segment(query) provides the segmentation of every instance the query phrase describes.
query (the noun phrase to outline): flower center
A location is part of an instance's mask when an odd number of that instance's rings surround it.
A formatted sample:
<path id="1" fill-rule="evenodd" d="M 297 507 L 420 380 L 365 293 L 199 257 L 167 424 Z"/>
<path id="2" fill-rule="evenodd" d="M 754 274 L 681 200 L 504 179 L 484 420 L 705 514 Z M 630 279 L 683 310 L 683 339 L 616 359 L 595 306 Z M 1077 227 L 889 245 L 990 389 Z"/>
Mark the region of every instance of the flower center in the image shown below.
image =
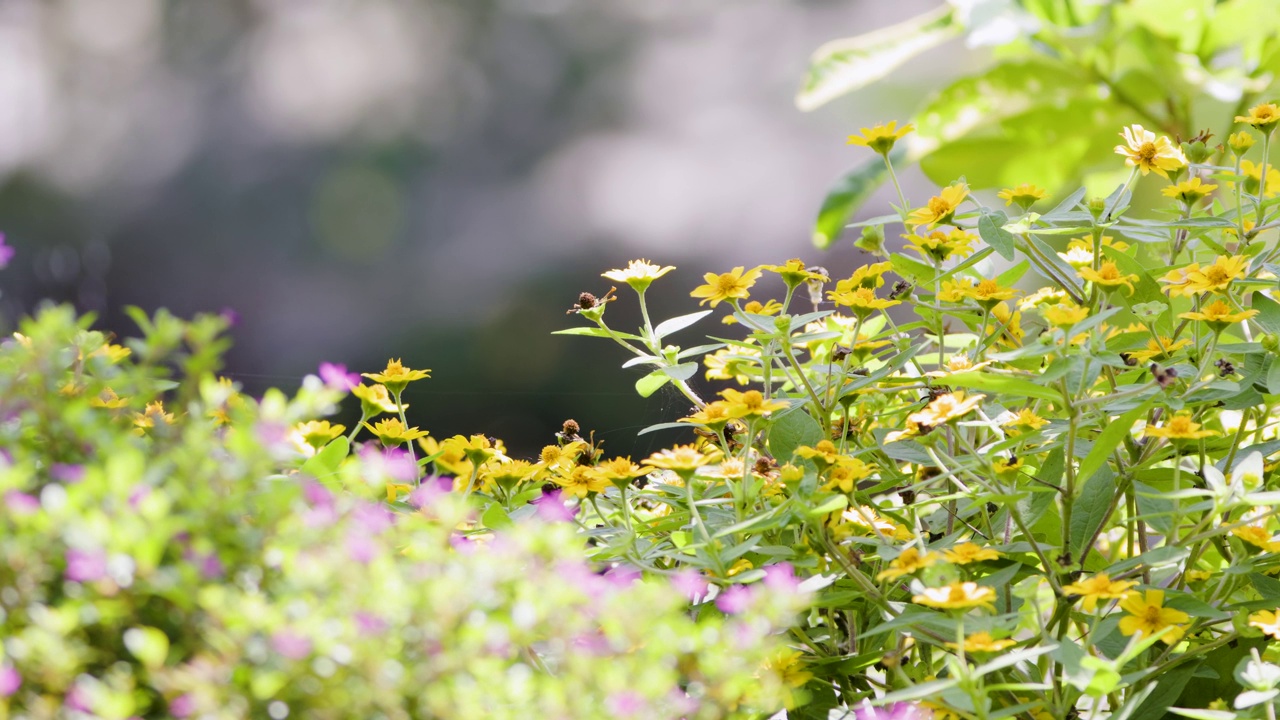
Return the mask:
<path id="1" fill-rule="evenodd" d="M 1153 162 L 1157 155 L 1158 151 L 1155 144 L 1151 142 L 1146 142 L 1138 149 L 1137 154 L 1139 160 L 1144 163 L 1149 164 Z"/>

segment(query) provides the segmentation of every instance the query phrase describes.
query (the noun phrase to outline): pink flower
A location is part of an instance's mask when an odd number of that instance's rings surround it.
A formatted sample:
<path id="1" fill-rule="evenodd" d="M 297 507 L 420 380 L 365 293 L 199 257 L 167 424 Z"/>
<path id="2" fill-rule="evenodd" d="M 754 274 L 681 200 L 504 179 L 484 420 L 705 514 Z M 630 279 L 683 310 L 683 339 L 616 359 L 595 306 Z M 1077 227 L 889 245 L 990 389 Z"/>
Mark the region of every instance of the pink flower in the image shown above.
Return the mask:
<path id="1" fill-rule="evenodd" d="M 194 698 L 189 694 L 184 694 L 175 698 L 169 702 L 169 711 L 172 716 L 179 718 L 186 718 L 196 711 L 196 703 Z"/>
<path id="2" fill-rule="evenodd" d="M 868 702 L 864 702 L 861 708 L 857 709 L 854 714 L 855 720 L 929 720 L 932 716 L 932 712 L 911 703 L 897 702 L 888 707 L 874 707 Z"/>
<path id="3" fill-rule="evenodd" d="M 744 612 L 749 606 L 753 594 L 751 589 L 744 585 L 732 585 L 720 592 L 715 601 L 718 609 L 727 614 L 738 614 Z"/>
<path id="4" fill-rule="evenodd" d="M 677 572 L 670 577 L 670 581 L 673 587 L 692 602 L 699 602 L 707 597 L 709 586 L 708 582 L 695 570 L 686 568 Z"/>
<path id="5" fill-rule="evenodd" d="M 0 665 L 0 697 L 9 697 L 16 693 L 21 686 L 22 682 L 22 678 L 20 674 L 14 667 L 7 665 Z M 2 236 L 0 236 L 0 243 L 2 243 Z"/>
<path id="6" fill-rule="evenodd" d="M 67 566 L 65 572 L 66 579 L 75 582 L 92 582 L 105 578 L 107 574 L 107 556 L 105 552 L 100 550 L 90 550 L 68 549 L 65 556 Z"/>
<path id="7" fill-rule="evenodd" d="M 765 576 L 763 582 L 766 587 L 791 593 L 797 592 L 801 581 L 795 577 L 794 567 L 790 563 L 782 562 L 764 567 Z"/>
<path id="8" fill-rule="evenodd" d="M 454 478 L 445 476 L 429 476 L 422 479 L 421 484 L 411 492 L 407 499 L 408 504 L 417 509 L 421 509 L 434 503 L 439 498 L 453 491 L 454 483 Z"/>
<path id="9" fill-rule="evenodd" d="M 311 654 L 312 642 L 302 634 L 289 630 L 280 630 L 271 637 L 272 648 L 280 655 L 291 660 L 302 660 Z"/>
<path id="10" fill-rule="evenodd" d="M 635 715 L 641 712 L 645 705 L 643 697 L 633 691 L 622 691 L 610 695 L 606 701 L 606 706 L 612 715 L 616 717 L 627 717 Z"/>
<path id="11" fill-rule="evenodd" d="M 324 362 L 319 365 L 318 375 L 323 382 L 332 389 L 340 391 L 349 391 L 360 384 L 360 375 L 348 372 L 345 365 Z"/>
<path id="12" fill-rule="evenodd" d="M 537 507 L 537 516 L 545 522 L 571 522 L 577 513 L 577 509 L 569 507 L 563 500 L 563 492 L 558 489 L 549 493 L 545 493 L 540 497 L 530 502 Z"/>
<path id="13" fill-rule="evenodd" d="M 30 515 L 39 512 L 41 508 L 41 504 L 38 498 L 32 495 L 15 490 L 10 490 L 4 494 L 5 505 L 16 515 Z"/>
<path id="14" fill-rule="evenodd" d="M 49 470 L 51 478 L 59 482 L 70 484 L 74 484 L 80 482 L 83 478 L 85 471 L 83 465 L 73 464 L 55 463 L 51 465 Z"/>
<path id="15" fill-rule="evenodd" d="M 5 235 L 0 232 L 0 269 L 6 267 L 12 259 L 16 252 L 14 248 L 5 244 Z"/>

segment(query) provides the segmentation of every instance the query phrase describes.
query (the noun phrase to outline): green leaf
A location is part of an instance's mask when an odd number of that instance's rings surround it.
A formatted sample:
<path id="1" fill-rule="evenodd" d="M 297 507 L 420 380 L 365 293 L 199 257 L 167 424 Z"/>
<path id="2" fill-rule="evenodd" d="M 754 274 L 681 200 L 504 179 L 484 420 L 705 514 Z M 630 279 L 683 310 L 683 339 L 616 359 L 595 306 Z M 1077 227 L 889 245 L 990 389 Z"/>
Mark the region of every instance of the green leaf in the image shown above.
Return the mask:
<path id="1" fill-rule="evenodd" d="M 983 372 L 968 372 L 948 376 L 942 380 L 948 386 L 965 388 L 1058 402 L 1062 399 L 1061 393 L 1028 380 L 999 374 Z"/>
<path id="2" fill-rule="evenodd" d="M 1255 292 L 1252 296 L 1251 308 L 1259 311 L 1255 321 L 1269 333 L 1280 336 L 1280 305 L 1260 292 Z"/>
<path id="3" fill-rule="evenodd" d="M 636 383 L 635 387 L 640 396 L 646 398 L 652 395 L 672 379 L 662 370 L 657 370 L 639 379 Z"/>
<path id="4" fill-rule="evenodd" d="M 654 328 L 654 334 L 659 342 L 666 336 L 688 327 L 694 324 L 712 313 L 712 310 L 705 310 L 669 319 L 664 321 Z"/>
<path id="5" fill-rule="evenodd" d="M 123 635 L 124 644 L 131 654 L 141 662 L 143 666 L 150 670 L 154 670 L 162 666 L 167 658 L 170 646 L 170 640 L 164 632 L 154 627 L 141 626 L 131 628 L 125 631 Z"/>
<path id="6" fill-rule="evenodd" d="M 1265 599 L 1280 599 L 1280 581 L 1259 573 L 1252 573 L 1249 577 L 1250 581 L 1261 596 Z"/>
<path id="7" fill-rule="evenodd" d="M 1080 497 L 1073 502 L 1070 529 L 1072 557 L 1079 558 L 1085 543 L 1091 539 L 1107 518 L 1116 489 L 1113 475 L 1109 467 L 1104 466 L 1084 484 Z"/>
<path id="8" fill-rule="evenodd" d="M 1012 261 L 1015 257 L 1015 237 L 1003 229 L 1003 225 L 1009 221 L 1006 214 L 1000 211 L 982 215 L 978 225 L 979 235 L 1006 260 Z"/>
<path id="9" fill-rule="evenodd" d="M 663 368 L 660 372 L 665 373 L 670 379 L 680 381 L 687 380 L 697 373 L 699 366 L 697 362 L 690 362 L 681 364 L 671 367 Z"/>
<path id="10" fill-rule="evenodd" d="M 924 263 L 899 253 L 892 253 L 889 259 L 896 273 L 904 277 L 913 280 L 920 285 L 932 281 L 936 273 L 934 268 Z"/>
<path id="11" fill-rule="evenodd" d="M 1199 667 L 1199 663 L 1192 662 L 1183 664 L 1161 675 L 1153 691 L 1133 714 L 1130 720 L 1159 720 L 1178 699 L 1185 687 Z"/>
<path id="12" fill-rule="evenodd" d="M 838 238 L 848 220 L 884 182 L 888 176 L 888 169 L 883 158 L 877 154 L 840 178 L 828 192 L 819 211 L 813 233 L 813 244 L 820 249 L 828 249 Z M 907 154 L 901 146 L 890 152 L 891 162 L 902 163 Z"/>
<path id="13" fill-rule="evenodd" d="M 820 424 L 815 420 L 802 408 L 796 408 L 778 417 L 769 430 L 768 439 L 770 451 L 779 464 L 790 461 L 796 448 L 800 446 L 814 446 L 825 437 Z"/>
<path id="14" fill-rule="evenodd" d="M 300 472 L 322 482 L 337 474 L 343 461 L 349 455 L 349 443 L 346 437 L 338 437 L 324 446 L 320 451 L 306 461 L 300 468 Z"/>
<path id="15" fill-rule="evenodd" d="M 961 30 L 949 5 L 900 23 L 858 36 L 829 42 L 819 47 L 810 61 L 810 67 L 795 102 L 801 111 L 811 111 L 842 95 L 868 85 L 885 76 L 911 58 L 934 47 L 959 34 Z"/>
<path id="16" fill-rule="evenodd" d="M 1106 463 L 1108 458 L 1140 418 L 1144 417 L 1150 405 L 1149 401 L 1130 410 L 1114 420 L 1107 422 L 1104 428 L 1094 441 L 1093 445 L 1085 459 L 1081 462 L 1077 476 L 1079 481 L 1085 483 Z"/>
<path id="17" fill-rule="evenodd" d="M 481 521 L 484 526 L 493 530 L 497 530 L 514 527 L 514 523 L 501 505 L 495 502 L 489 506 L 481 516 Z"/>
<path id="18" fill-rule="evenodd" d="M 576 327 L 552 332 L 553 335 L 567 335 L 586 336 L 606 338 L 610 338 L 615 336 L 623 339 L 637 341 L 643 341 L 638 335 L 615 331 L 611 334 L 603 329 L 598 327 Z"/>

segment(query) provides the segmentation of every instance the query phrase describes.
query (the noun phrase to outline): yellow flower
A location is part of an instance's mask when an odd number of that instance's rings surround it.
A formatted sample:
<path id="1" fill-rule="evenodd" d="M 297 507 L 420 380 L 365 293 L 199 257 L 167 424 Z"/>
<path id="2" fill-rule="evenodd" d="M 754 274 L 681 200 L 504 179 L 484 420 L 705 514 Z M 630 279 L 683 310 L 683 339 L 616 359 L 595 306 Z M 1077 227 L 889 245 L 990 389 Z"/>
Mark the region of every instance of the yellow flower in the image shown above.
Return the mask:
<path id="1" fill-rule="evenodd" d="M 633 462 L 630 457 L 624 457 L 620 456 L 599 464 L 597 468 L 607 480 L 626 484 L 634 479 L 648 474 L 652 470 L 643 468 Z"/>
<path id="2" fill-rule="evenodd" d="M 553 477 L 553 481 L 562 488 L 568 494 L 583 498 L 590 494 L 604 491 L 610 484 L 605 475 L 595 468 L 589 466 L 577 465 L 566 473 Z"/>
<path id="3" fill-rule="evenodd" d="M 578 459 L 587 448 L 587 443 L 583 441 L 575 441 L 562 445 L 548 445 L 542 448 L 539 455 L 540 464 L 544 467 L 553 469 L 558 468 L 571 467 L 578 464 Z"/>
<path id="4" fill-rule="evenodd" d="M 295 425 L 295 430 L 306 444 L 316 449 L 322 448 L 329 442 L 342 435 L 346 428 L 341 424 L 334 425 L 327 421 L 309 421 Z"/>
<path id="5" fill-rule="evenodd" d="M 1025 334 L 1021 324 L 1021 312 L 1011 310 L 1008 304 L 1004 302 L 1000 302 L 991 309 L 992 327 L 986 329 L 987 335 L 998 333 L 997 344 L 1007 347 L 1020 347 Z"/>
<path id="6" fill-rule="evenodd" d="M 1244 277 L 1247 273 L 1249 260 L 1246 256 L 1238 255 L 1236 256 L 1220 256 L 1210 265 L 1201 268 L 1194 264 L 1186 268 L 1180 295 L 1198 295 L 1207 292 L 1224 292 L 1232 281 Z"/>
<path id="7" fill-rule="evenodd" d="M 132 351 L 128 348 L 120 345 L 106 343 L 91 354 L 94 356 L 100 356 L 106 358 L 110 364 L 115 364 L 119 362 L 130 355 Z"/>
<path id="8" fill-rule="evenodd" d="M 399 359 L 388 360 L 385 370 L 378 373 L 363 373 L 362 375 L 386 387 L 391 394 L 398 395 L 409 383 L 430 377 L 430 370 L 414 370 L 404 367 Z"/>
<path id="9" fill-rule="evenodd" d="M 828 298 L 838 305 L 849 307 L 854 314 L 863 317 L 868 316 L 877 310 L 881 310 L 900 304 L 900 301 L 877 298 L 873 290 L 861 287 L 855 290 L 847 292 L 840 292 L 832 291 L 828 293 Z"/>
<path id="10" fill-rule="evenodd" d="M 1013 298 L 1017 293 L 1016 289 L 1000 287 L 995 279 L 984 279 L 972 287 L 959 290 L 962 295 L 974 300 L 979 306 L 989 309 L 999 302 Z"/>
<path id="11" fill-rule="evenodd" d="M 739 346 L 724 348 L 704 356 L 703 363 L 707 369 L 705 375 L 707 380 L 735 380 L 740 385 L 747 385 L 752 379 L 752 373 L 760 363 L 760 352 L 758 348 Z"/>
<path id="12" fill-rule="evenodd" d="M 1163 427 L 1147 427 L 1144 431 L 1144 437 L 1160 437 L 1173 440 L 1181 440 L 1198 439 L 1217 435 L 1217 431 L 1207 430 L 1202 430 L 1200 424 L 1192 421 L 1190 413 L 1179 413 L 1170 418 Z"/>
<path id="13" fill-rule="evenodd" d="M 1280 641 L 1280 607 L 1274 611 L 1269 611 L 1265 610 L 1249 615 L 1248 622 L 1248 626 L 1259 628 L 1264 634 Z"/>
<path id="14" fill-rule="evenodd" d="M 728 406 L 728 412 L 731 418 L 760 417 L 766 417 L 775 411 L 789 408 L 788 402 L 766 400 L 760 391 L 752 390 L 741 392 L 731 389 L 725 389 L 721 394 Z"/>
<path id="15" fill-rule="evenodd" d="M 1024 311 L 1033 309 L 1040 306 L 1049 305 L 1065 302 L 1070 302 L 1069 297 L 1065 290 L 1054 287 L 1046 287 L 1040 289 L 1021 299 L 1018 304 L 1019 309 Z"/>
<path id="16" fill-rule="evenodd" d="M 849 278 L 841 279 L 836 283 L 835 292 L 849 292 L 860 288 L 875 289 L 883 286 L 885 282 L 883 275 L 891 269 L 891 262 L 882 262 L 862 266 L 856 269 Z"/>
<path id="17" fill-rule="evenodd" d="M 418 439 L 418 445 L 428 457 L 434 457 L 433 461 L 437 469 L 458 476 L 459 491 L 465 486 L 465 479 L 470 477 L 474 468 L 473 464 L 469 461 L 459 445 L 451 438 L 439 441 L 432 437 L 426 436 Z"/>
<path id="18" fill-rule="evenodd" d="M 1274 103 L 1262 103 L 1249 109 L 1248 115 L 1235 117 L 1235 122 L 1247 124 L 1264 133 L 1269 133 L 1274 126 L 1280 122 L 1280 108 Z"/>
<path id="19" fill-rule="evenodd" d="M 1153 361 L 1165 361 L 1171 358 L 1174 353 L 1191 344 L 1190 340 L 1184 338 L 1175 342 L 1163 335 L 1158 338 L 1152 338 L 1148 340 L 1144 350 L 1125 352 L 1129 357 L 1142 362 Z"/>
<path id="20" fill-rule="evenodd" d="M 749 314 L 770 316 L 777 315 L 783 308 L 782 304 L 776 300 L 771 299 L 763 304 L 758 301 L 749 301 L 742 306 L 743 312 Z M 722 323 L 727 325 L 736 324 L 738 321 L 734 315 L 727 315 L 722 318 Z"/>
<path id="21" fill-rule="evenodd" d="M 134 414 L 133 424 L 137 433 L 142 434 L 159 424 L 166 425 L 171 425 L 175 419 L 174 414 L 166 412 L 162 401 L 156 401 L 147 404 L 143 412 Z"/>
<path id="22" fill-rule="evenodd" d="M 1082 606 L 1088 612 L 1094 612 L 1100 599 L 1117 599 L 1124 598 L 1137 583 L 1133 581 L 1112 581 L 1106 573 L 1099 573 L 1086 579 L 1062 587 L 1064 594 L 1083 596 Z"/>
<path id="23" fill-rule="evenodd" d="M 908 416 L 908 420 L 916 423 L 921 426 L 935 427 L 961 417 L 973 411 L 986 396 L 979 394 L 966 397 L 965 391 L 957 391 L 952 393 L 938 396 L 922 410 Z"/>
<path id="24" fill-rule="evenodd" d="M 113 390 L 109 387 L 105 387 L 98 396 L 90 399 L 89 403 L 91 407 L 110 409 L 118 409 L 127 406 L 127 400 L 119 398 Z"/>
<path id="25" fill-rule="evenodd" d="M 837 463 L 842 457 L 832 441 L 825 439 L 820 441 L 813 447 L 801 445 L 795 449 L 794 454 L 809 460 L 813 460 L 820 470 L 824 470 L 828 467 Z"/>
<path id="26" fill-rule="evenodd" d="M 1228 144 L 1236 154 L 1242 154 L 1251 148 L 1256 142 L 1253 136 L 1245 131 L 1240 131 L 1230 135 L 1228 139 Z"/>
<path id="27" fill-rule="evenodd" d="M 501 447 L 495 448 L 489 438 L 481 434 L 476 434 L 465 436 L 459 434 L 449 438 L 443 443 L 454 452 L 461 453 L 468 461 L 477 465 L 482 464 L 501 452 Z"/>
<path id="28" fill-rule="evenodd" d="M 413 486 L 408 484 L 389 482 L 386 483 L 386 498 L 387 502 L 395 502 L 398 498 L 401 492 L 408 494 L 412 491 Z"/>
<path id="29" fill-rule="evenodd" d="M 924 207 L 915 210 L 910 213 L 906 221 L 907 225 L 916 226 L 923 225 L 930 228 L 938 224 L 947 223 L 951 221 L 957 208 L 968 196 L 969 188 L 964 182 L 957 182 L 942 189 L 940 195 L 932 197 Z"/>
<path id="30" fill-rule="evenodd" d="M 759 268 L 744 272 L 744 266 L 737 266 L 727 273 L 720 274 L 708 273 L 704 275 L 705 284 L 692 291 L 691 296 L 697 298 L 703 298 L 700 305 L 710 302 L 713 309 L 722 301 L 733 299 L 746 300 L 749 296 L 749 290 L 760 276 L 761 272 Z"/>
<path id="31" fill-rule="evenodd" d="M 977 239 L 973 234 L 958 228 L 954 228 L 949 231 L 935 230 L 926 235 L 914 234 L 902 235 L 910 244 L 910 248 L 918 252 L 924 257 L 940 263 L 953 256 L 964 257 L 973 252 L 972 245 Z"/>
<path id="32" fill-rule="evenodd" d="M 685 418 L 681 418 L 676 422 L 685 422 L 702 425 L 714 430 L 719 430 L 734 419 L 730 414 L 730 404 L 722 400 L 718 400 L 710 403 L 700 410 Z"/>
<path id="33" fill-rule="evenodd" d="M 951 356 L 947 361 L 944 369 L 926 372 L 926 376 L 931 377 L 945 377 L 949 375 L 967 372 L 975 372 L 991 364 L 991 361 L 984 361 L 975 363 L 972 358 L 965 354 L 957 354 Z"/>
<path id="34" fill-rule="evenodd" d="M 936 298 L 944 302 L 959 303 L 963 301 L 972 290 L 975 284 L 975 280 L 966 276 L 960 276 L 953 280 L 944 280 Z"/>
<path id="35" fill-rule="evenodd" d="M 841 456 L 836 459 L 836 463 L 827 470 L 828 481 L 823 485 L 823 491 L 831 491 L 838 489 L 845 493 L 852 493 L 858 482 L 869 477 L 876 467 L 865 463 L 859 458 Z"/>
<path id="36" fill-rule="evenodd" d="M 793 288 L 805 282 L 812 281 L 825 282 L 829 280 L 828 276 L 818 268 L 809 269 L 801 259 L 792 259 L 781 265 L 762 265 L 759 269 L 770 271 L 778 274 L 789 288 Z"/>
<path id="37" fill-rule="evenodd" d="M 1016 645 L 1016 641 L 1007 639 L 995 640 L 987 631 L 980 631 L 967 636 L 964 641 L 964 651 L 969 652 L 997 652 Z M 953 649 L 960 649 L 957 643 L 947 642 L 946 646 Z"/>
<path id="38" fill-rule="evenodd" d="M 384 385 L 359 385 L 352 389 L 352 394 L 361 400 L 362 412 L 367 418 L 387 413 L 396 413 L 408 409 L 409 404 L 396 405 L 387 389 Z"/>
<path id="39" fill-rule="evenodd" d="M 944 609 L 963 609 L 981 606 L 993 609 L 996 594 L 993 588 L 978 585 L 975 581 L 954 582 L 949 585 L 937 588 L 925 588 L 922 593 L 913 596 L 913 602 L 930 607 Z"/>
<path id="40" fill-rule="evenodd" d="M 994 549 L 980 546 L 972 542 L 966 542 L 943 551 L 944 555 L 949 562 L 959 565 L 964 565 L 974 562 L 999 559 L 1002 554 Z"/>
<path id="41" fill-rule="evenodd" d="M 775 674 L 786 687 L 794 689 L 801 687 L 814 677 L 813 673 L 805 670 L 801 661 L 802 653 L 789 648 L 782 648 L 764 663 L 764 669 Z"/>
<path id="42" fill-rule="evenodd" d="M 1041 310 L 1041 315 L 1052 325 L 1063 328 L 1071 327 L 1087 318 L 1089 313 L 1088 308 L 1070 303 L 1060 303 Z"/>
<path id="43" fill-rule="evenodd" d="M 895 580 L 906 575 L 912 574 L 918 570 L 932 566 L 940 560 L 939 554 L 926 551 L 922 553 L 915 547 L 908 547 L 901 552 L 897 558 L 890 562 L 889 567 L 876 576 L 876 580 Z"/>
<path id="44" fill-rule="evenodd" d="M 1139 278 L 1136 274 L 1123 275 L 1113 260 L 1102 263 L 1097 271 L 1090 268 L 1082 268 L 1077 271 L 1080 277 L 1097 285 L 1109 288 L 1114 288 L 1122 285 L 1128 288 L 1130 295 L 1134 291 L 1133 282 Z"/>
<path id="45" fill-rule="evenodd" d="M 364 427 L 377 437 L 386 446 L 397 445 L 404 442 L 409 442 L 428 435 L 427 431 L 422 431 L 415 427 L 407 428 L 399 418 L 386 418 L 372 426 L 365 422 Z"/>
<path id="46" fill-rule="evenodd" d="M 1012 476 L 1019 472 L 1024 466 L 1024 460 L 1020 457 L 1013 457 L 1007 458 L 997 457 L 992 462 L 992 467 L 995 473 L 1002 477 Z"/>
<path id="47" fill-rule="evenodd" d="M 1008 429 L 1019 428 L 1029 428 L 1032 432 L 1048 425 L 1049 421 L 1035 413 L 1031 408 L 1022 408 L 1015 414 L 1001 422 L 1001 426 Z M 1017 434 L 1015 431 L 1008 434 Z"/>
<path id="48" fill-rule="evenodd" d="M 1007 188 L 1000 191 L 996 196 L 1006 201 L 1006 207 L 1015 203 L 1025 210 L 1038 201 L 1047 198 L 1049 193 L 1033 184 L 1024 183 L 1012 188 Z"/>
<path id="49" fill-rule="evenodd" d="M 668 449 L 664 449 L 651 455 L 648 459 L 644 460 L 642 464 L 655 468 L 672 470 L 678 473 L 692 473 L 709 462 L 709 458 L 692 445 L 678 445 Z"/>
<path id="50" fill-rule="evenodd" d="M 1231 530 L 1231 534 L 1252 545 L 1266 552 L 1275 552 L 1280 549 L 1280 545 L 1266 529 L 1260 525 L 1252 524 L 1236 527 Z"/>
<path id="51" fill-rule="evenodd" d="M 888 123 L 876 125 L 871 128 L 861 128 L 861 135 L 849 135 L 847 144 L 867 147 L 882 155 L 887 155 L 892 149 L 897 141 L 914 130 L 914 126 L 909 123 L 898 129 L 896 120 Z"/>
<path id="52" fill-rule="evenodd" d="M 1174 645 L 1183 635 L 1186 629 L 1180 626 L 1191 618 L 1187 613 L 1173 609 L 1163 607 L 1164 597 L 1164 590 L 1147 590 L 1144 597 L 1143 593 L 1136 591 L 1129 593 L 1119 604 L 1128 614 L 1120 620 L 1119 628 L 1123 635 L 1128 636 L 1141 632 L 1146 636 L 1150 637 L 1168 629 L 1160 640 L 1168 645 Z"/>
<path id="53" fill-rule="evenodd" d="M 905 542 L 911 540 L 912 536 L 908 529 L 889 519 L 880 516 L 874 508 L 864 505 L 856 505 L 845 510 L 838 518 L 844 524 L 852 526 L 864 534 L 886 537 Z"/>
<path id="54" fill-rule="evenodd" d="M 1167 197 L 1179 199 L 1188 205 L 1193 205 L 1218 187 L 1213 184 L 1203 184 L 1199 177 L 1195 177 L 1169 186 L 1162 190 L 1162 194 Z"/>
<path id="55" fill-rule="evenodd" d="M 1136 124 L 1122 130 L 1121 135 L 1125 140 L 1125 144 L 1115 146 L 1115 152 L 1126 157 L 1126 165 L 1137 168 L 1144 176 L 1153 171 L 1162 176 L 1168 178 L 1168 172 L 1178 170 L 1186 166 L 1188 162 L 1182 150 L 1164 136 L 1157 138 L 1155 134 Z"/>
<path id="56" fill-rule="evenodd" d="M 627 268 L 620 270 L 612 270 L 602 273 L 602 277 L 619 282 L 624 282 L 631 286 L 637 293 L 644 293 L 653 281 L 674 270 L 675 266 L 667 266 L 663 267 L 649 263 L 645 258 L 629 261 Z"/>
<path id="57" fill-rule="evenodd" d="M 1090 248 L 1079 246 L 1069 246 L 1067 252 L 1058 252 L 1057 254 L 1074 269 L 1079 270 L 1085 267 L 1091 267 L 1093 262 L 1094 254 Z"/>
<path id="58" fill-rule="evenodd" d="M 480 488 L 482 492 L 489 492 L 494 484 L 506 489 L 514 487 L 532 478 L 539 469 L 527 460 L 513 460 L 503 461 L 496 458 L 492 458 L 480 467 L 479 472 Z"/>
<path id="59" fill-rule="evenodd" d="M 1280 170 L 1268 162 L 1265 188 L 1262 188 L 1262 164 L 1246 160 L 1240 160 L 1240 175 L 1244 183 L 1243 190 L 1250 195 L 1256 195 L 1261 191 L 1265 198 L 1274 197 L 1280 190 Z M 1229 186 L 1234 188 L 1234 183 L 1228 183 Z"/>
<path id="60" fill-rule="evenodd" d="M 1258 314 L 1258 310 L 1250 309 L 1237 312 L 1226 302 L 1220 298 L 1207 306 L 1202 308 L 1201 312 L 1193 312 L 1181 313 L 1178 317 L 1183 319 L 1203 321 L 1216 331 L 1220 331 L 1229 325 L 1244 321 Z"/>

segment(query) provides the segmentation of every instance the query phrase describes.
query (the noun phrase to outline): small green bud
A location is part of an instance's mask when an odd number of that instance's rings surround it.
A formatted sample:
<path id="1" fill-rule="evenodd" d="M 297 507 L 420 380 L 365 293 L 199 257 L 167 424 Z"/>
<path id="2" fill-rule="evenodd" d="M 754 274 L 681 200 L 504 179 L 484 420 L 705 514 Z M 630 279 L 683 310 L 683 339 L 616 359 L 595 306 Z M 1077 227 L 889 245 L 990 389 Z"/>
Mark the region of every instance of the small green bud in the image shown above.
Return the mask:
<path id="1" fill-rule="evenodd" d="M 1273 334 L 1268 333 L 1261 336 L 1259 339 L 1260 344 L 1267 350 L 1271 352 L 1276 352 L 1280 347 L 1280 338 Z"/>
<path id="2" fill-rule="evenodd" d="M 854 243 L 855 247 L 864 251 L 883 258 L 885 255 L 883 226 L 872 225 L 863 227 L 861 235 Z"/>

